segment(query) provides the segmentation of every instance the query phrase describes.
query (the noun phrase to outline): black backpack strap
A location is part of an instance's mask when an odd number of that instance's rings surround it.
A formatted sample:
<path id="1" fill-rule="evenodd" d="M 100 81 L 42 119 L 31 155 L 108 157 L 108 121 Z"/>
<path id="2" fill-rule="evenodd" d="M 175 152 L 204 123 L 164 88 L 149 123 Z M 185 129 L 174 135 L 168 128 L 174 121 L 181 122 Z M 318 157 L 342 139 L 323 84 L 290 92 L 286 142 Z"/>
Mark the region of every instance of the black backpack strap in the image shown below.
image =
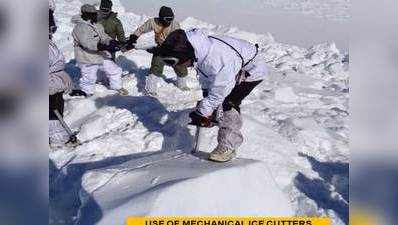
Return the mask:
<path id="1" fill-rule="evenodd" d="M 259 45 L 257 43 L 255 44 L 256 50 L 255 54 L 250 60 L 245 63 L 243 58 L 242 56 L 233 46 L 221 39 L 213 36 L 209 36 L 209 38 L 212 38 L 224 43 L 225 44 L 227 45 L 234 50 L 241 59 L 242 61 L 242 68 L 249 64 L 257 55 L 258 53 Z"/>
<path id="2" fill-rule="evenodd" d="M 244 67 L 249 64 L 252 60 L 255 60 L 253 59 L 257 56 L 258 52 L 259 46 L 257 43 L 255 44 L 256 50 L 255 55 L 247 62 L 245 63 L 243 67 Z"/>
<path id="3" fill-rule="evenodd" d="M 203 72 L 199 69 L 199 67 L 196 68 L 198 74 L 199 71 L 203 76 L 206 76 L 204 77 L 208 78 L 208 75 Z"/>
<path id="4" fill-rule="evenodd" d="M 213 36 L 209 36 L 209 38 L 212 38 L 224 43 L 225 44 L 227 45 L 235 51 L 240 58 L 242 62 L 242 68 L 245 66 L 243 57 L 242 56 L 233 46 L 221 39 Z"/>

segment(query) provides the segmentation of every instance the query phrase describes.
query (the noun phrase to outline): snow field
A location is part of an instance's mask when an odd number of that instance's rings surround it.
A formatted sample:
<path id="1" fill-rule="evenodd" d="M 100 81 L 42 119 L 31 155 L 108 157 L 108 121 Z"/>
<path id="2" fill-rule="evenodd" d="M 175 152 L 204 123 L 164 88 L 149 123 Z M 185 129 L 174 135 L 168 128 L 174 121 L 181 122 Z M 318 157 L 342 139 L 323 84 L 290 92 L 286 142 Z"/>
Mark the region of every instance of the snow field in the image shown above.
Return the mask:
<path id="1" fill-rule="evenodd" d="M 323 43 L 307 49 L 277 42 L 270 34 L 259 35 L 228 27 L 209 24 L 189 17 L 181 23 L 184 29 L 195 27 L 206 29 L 210 34 L 227 35 L 245 39 L 260 45 L 260 52 L 272 71 L 269 77 L 257 87 L 243 103 L 242 112 L 244 123 L 243 132 L 245 140 L 238 152 L 238 159 L 229 164 L 216 164 L 188 154 L 193 147 L 195 127 L 186 125 L 188 113 L 202 97 L 195 71 L 189 70 L 191 92 L 184 92 L 175 87 L 175 75 L 171 68 L 165 67 L 165 78 L 157 98 L 146 96 L 141 92 L 149 69 L 151 56 L 145 50 L 135 50 L 119 55 L 117 61 L 126 74 L 123 78 L 123 87 L 130 91 L 129 96 L 120 96 L 106 88 L 106 80 L 96 84 L 95 96 L 86 99 L 66 96 L 65 119 L 72 129 L 79 131 L 78 137 L 83 144 L 73 149 L 67 147 L 50 150 L 50 159 L 60 171 L 60 183 L 66 186 L 64 182 L 76 184 L 80 194 L 79 207 L 73 209 L 74 214 L 73 221 L 95 221 L 99 224 L 107 224 L 114 219 L 127 215 L 158 215 L 163 214 L 186 215 L 222 214 L 247 215 L 257 214 L 280 215 L 314 215 L 331 216 L 334 224 L 344 224 L 344 213 L 333 207 L 335 202 L 344 206 L 344 200 L 348 200 L 342 193 L 333 189 L 336 179 L 346 179 L 342 174 L 324 175 L 323 169 L 332 169 L 331 165 L 322 163 L 348 163 L 349 154 L 348 143 L 348 116 L 349 76 L 347 55 L 341 53 L 333 43 Z M 57 1 L 56 16 L 59 28 L 54 38 L 68 61 L 67 70 L 76 80 L 80 74 L 74 61 L 70 18 L 79 12 L 80 0 L 72 0 L 67 2 Z M 131 32 L 148 17 L 126 12 L 118 0 L 113 0 L 127 33 Z M 199 149 L 204 152 L 210 152 L 216 145 L 217 127 L 205 130 Z M 152 35 L 146 35 L 139 39 L 138 48 L 154 45 Z M 324 199 L 317 199 L 311 195 L 313 190 L 326 189 Z M 78 175 L 68 170 L 76 167 L 80 169 Z M 87 215 L 99 211 L 98 217 Z"/>

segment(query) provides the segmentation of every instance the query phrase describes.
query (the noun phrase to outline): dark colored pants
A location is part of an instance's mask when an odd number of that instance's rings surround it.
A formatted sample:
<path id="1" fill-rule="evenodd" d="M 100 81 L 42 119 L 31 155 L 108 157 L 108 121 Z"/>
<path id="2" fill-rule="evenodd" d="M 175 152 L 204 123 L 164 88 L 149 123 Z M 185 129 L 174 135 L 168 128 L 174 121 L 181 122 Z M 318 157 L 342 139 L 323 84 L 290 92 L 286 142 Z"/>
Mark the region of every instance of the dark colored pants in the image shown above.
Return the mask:
<path id="1" fill-rule="evenodd" d="M 243 82 L 235 86 L 231 92 L 225 99 L 222 105 L 223 105 L 223 111 L 228 111 L 232 109 L 233 108 L 237 110 L 240 114 L 240 106 L 244 98 L 246 98 L 252 91 L 256 86 L 262 82 L 262 80 L 258 81 L 248 82 Z"/>
<path id="2" fill-rule="evenodd" d="M 54 112 L 54 110 L 58 110 L 61 115 L 63 116 L 64 109 L 64 105 L 63 92 L 60 92 L 49 96 L 49 120 L 56 120 L 58 119 Z"/>
<path id="3" fill-rule="evenodd" d="M 159 56 L 153 56 L 152 58 L 150 72 L 151 73 L 155 75 L 160 77 L 163 76 L 163 72 L 165 64 L 161 59 Z M 188 75 L 188 71 L 186 66 L 181 65 L 177 65 L 173 67 L 173 68 L 175 72 L 178 77 L 185 77 Z"/>

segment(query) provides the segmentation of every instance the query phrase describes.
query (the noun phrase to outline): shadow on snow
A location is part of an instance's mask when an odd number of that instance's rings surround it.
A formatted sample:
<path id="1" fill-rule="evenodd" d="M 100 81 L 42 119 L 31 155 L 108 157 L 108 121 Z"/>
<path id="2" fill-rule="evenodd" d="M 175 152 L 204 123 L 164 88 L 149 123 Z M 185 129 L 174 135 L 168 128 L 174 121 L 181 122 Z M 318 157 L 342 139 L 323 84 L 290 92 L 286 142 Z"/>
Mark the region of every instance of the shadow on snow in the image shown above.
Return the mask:
<path id="1" fill-rule="evenodd" d="M 311 179 L 305 176 L 303 173 L 299 172 L 294 181 L 295 186 L 308 197 L 316 202 L 319 208 L 327 210 L 333 210 L 339 216 L 341 220 L 348 224 L 349 210 L 349 163 L 333 162 L 319 162 L 313 157 L 303 154 L 298 154 L 302 157 L 305 157 L 310 163 L 314 171 L 318 172 L 321 178 Z M 334 191 L 340 194 L 341 198 L 336 197 L 332 197 L 331 187 L 334 187 Z"/>

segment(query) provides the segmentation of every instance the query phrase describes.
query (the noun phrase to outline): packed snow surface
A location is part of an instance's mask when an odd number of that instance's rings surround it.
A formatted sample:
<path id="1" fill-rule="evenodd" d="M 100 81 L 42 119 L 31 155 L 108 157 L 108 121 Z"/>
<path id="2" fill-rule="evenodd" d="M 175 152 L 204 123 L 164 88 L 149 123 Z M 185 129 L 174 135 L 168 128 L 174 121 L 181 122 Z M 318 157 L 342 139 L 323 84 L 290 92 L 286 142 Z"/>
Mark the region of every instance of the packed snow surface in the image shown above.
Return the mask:
<path id="1" fill-rule="evenodd" d="M 349 129 L 348 125 L 349 67 L 348 55 L 341 53 L 333 42 L 322 43 L 306 48 L 280 43 L 270 33 L 260 34 L 251 33 L 235 28 L 210 24 L 191 17 L 182 21 L 182 28 L 187 29 L 193 27 L 205 29 L 211 34 L 233 36 L 258 44 L 271 71 L 270 76 L 255 89 L 242 105 L 244 143 L 238 151 L 238 159 L 226 164 L 218 164 L 204 160 L 205 155 L 216 146 L 217 128 L 203 129 L 199 154 L 194 155 L 189 154 L 194 144 L 195 127 L 186 125 L 187 115 L 202 97 L 195 70 L 189 70 L 191 92 L 184 92 L 175 87 L 175 74 L 171 68 L 166 67 L 164 73 L 166 77 L 157 98 L 144 95 L 143 88 L 152 56 L 143 50 L 134 50 L 117 56 L 117 63 L 124 69 L 123 85 L 129 92 L 129 96 L 119 96 L 115 91 L 109 90 L 100 73 L 94 97 L 86 98 L 66 96 L 65 120 L 76 131 L 82 144 L 76 147 L 61 147 L 50 150 L 50 224 L 91 224 L 112 224 L 108 221 L 121 221 L 125 215 L 157 215 L 162 214 L 185 215 L 223 214 L 250 215 L 289 215 L 330 216 L 335 224 L 348 224 L 348 193 Z M 70 21 L 72 16 L 79 13 L 81 4 L 79 0 L 57 1 L 55 14 L 59 27 L 54 39 L 68 61 L 66 70 L 76 81 L 80 75 L 74 59 L 71 32 L 73 27 Z M 129 34 L 149 17 L 126 12 L 118 0 L 113 0 L 114 7 Z M 145 35 L 139 39 L 137 48 L 154 45 L 152 35 Z"/>
<path id="2" fill-rule="evenodd" d="M 83 177 L 82 190 L 83 207 L 81 211 L 82 224 L 93 224 L 93 218 L 85 215 L 93 214 L 94 209 L 89 202 L 94 200 L 100 206 L 102 211 L 106 212 L 97 224 L 112 224 L 116 221 L 123 222 L 128 216 L 139 215 L 185 215 L 189 216 L 218 215 L 273 215 L 278 216 L 293 215 L 290 202 L 266 172 L 266 165 L 261 162 L 245 159 L 239 159 L 226 164 L 218 164 L 202 159 L 200 155 L 195 156 L 177 151 L 171 152 L 161 152 L 145 154 L 124 163 L 104 169 L 87 172 Z M 258 178 L 258 174 L 264 175 Z"/>

